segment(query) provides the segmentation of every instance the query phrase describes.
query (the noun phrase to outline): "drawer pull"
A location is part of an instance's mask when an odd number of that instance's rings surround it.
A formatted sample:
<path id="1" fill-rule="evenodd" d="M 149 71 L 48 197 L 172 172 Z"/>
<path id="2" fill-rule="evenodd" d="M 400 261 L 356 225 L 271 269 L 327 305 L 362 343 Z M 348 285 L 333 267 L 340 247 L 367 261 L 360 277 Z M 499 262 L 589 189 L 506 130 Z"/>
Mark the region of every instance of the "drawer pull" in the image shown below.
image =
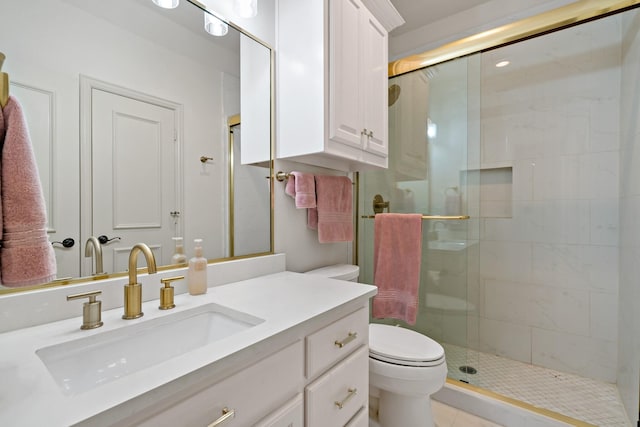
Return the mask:
<path id="1" fill-rule="evenodd" d="M 344 405 L 354 396 L 358 393 L 356 388 L 349 388 L 348 391 L 348 395 L 341 401 L 336 401 L 334 402 L 336 406 L 340 409 L 343 409 Z"/>
<path id="2" fill-rule="evenodd" d="M 345 347 L 344 346 L 357 338 L 357 332 L 349 332 L 347 337 L 340 341 L 337 340 L 333 343 L 339 348 Z"/>
<path id="3" fill-rule="evenodd" d="M 216 427 L 221 425 L 228 420 L 234 418 L 235 416 L 235 410 L 229 410 L 229 409 L 225 407 L 222 411 L 223 415 L 216 420 L 211 423 L 206 427 Z"/>

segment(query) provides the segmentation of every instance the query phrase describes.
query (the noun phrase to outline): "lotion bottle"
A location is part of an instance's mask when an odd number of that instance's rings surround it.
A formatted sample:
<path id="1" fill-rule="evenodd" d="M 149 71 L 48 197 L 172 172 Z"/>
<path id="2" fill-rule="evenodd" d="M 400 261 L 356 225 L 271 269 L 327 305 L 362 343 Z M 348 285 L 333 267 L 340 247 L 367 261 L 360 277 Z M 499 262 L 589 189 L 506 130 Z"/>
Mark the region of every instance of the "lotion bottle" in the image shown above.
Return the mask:
<path id="1" fill-rule="evenodd" d="M 172 237 L 175 243 L 175 247 L 174 254 L 172 257 L 172 264 L 182 264 L 187 262 L 187 258 L 184 252 L 183 237 Z"/>
<path id="2" fill-rule="evenodd" d="M 207 259 L 203 257 L 202 239 L 194 239 L 195 246 L 194 251 L 194 257 L 189 260 L 187 275 L 187 280 L 188 290 L 191 295 L 197 295 L 207 293 Z"/>

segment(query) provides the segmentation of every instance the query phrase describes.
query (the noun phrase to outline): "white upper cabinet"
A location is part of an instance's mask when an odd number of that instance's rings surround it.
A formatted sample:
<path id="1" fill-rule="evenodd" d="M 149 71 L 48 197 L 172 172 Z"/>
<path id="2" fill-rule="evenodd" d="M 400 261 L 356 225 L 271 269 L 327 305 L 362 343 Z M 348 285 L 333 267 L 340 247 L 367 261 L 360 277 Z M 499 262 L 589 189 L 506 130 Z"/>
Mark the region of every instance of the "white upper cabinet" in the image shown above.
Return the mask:
<path id="1" fill-rule="evenodd" d="M 387 79 L 388 47 L 388 31 L 360 0 L 280 0 L 278 12 L 277 111 L 278 124 L 277 157 L 340 170 L 351 171 L 388 167 L 388 143 Z"/>

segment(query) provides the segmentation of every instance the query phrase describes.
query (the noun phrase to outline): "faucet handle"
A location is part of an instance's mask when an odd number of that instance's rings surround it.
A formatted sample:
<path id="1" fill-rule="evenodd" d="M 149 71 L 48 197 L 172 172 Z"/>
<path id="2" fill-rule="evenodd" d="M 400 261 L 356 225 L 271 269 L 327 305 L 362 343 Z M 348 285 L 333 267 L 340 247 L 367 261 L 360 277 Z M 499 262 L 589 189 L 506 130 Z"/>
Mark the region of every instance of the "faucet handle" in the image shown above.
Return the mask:
<path id="1" fill-rule="evenodd" d="M 175 276 L 161 279 L 161 283 L 165 284 L 160 290 L 160 304 L 159 309 L 164 310 L 171 309 L 175 307 L 174 300 L 174 287 L 171 285 L 173 281 L 184 279 L 184 276 Z"/>
<path id="2" fill-rule="evenodd" d="M 77 294 L 69 295 L 66 297 L 67 301 L 85 298 L 89 298 L 89 301 L 83 304 L 83 323 L 80 328 L 84 330 L 97 328 L 102 326 L 104 324 L 101 320 L 101 301 L 96 300 L 96 297 L 102 293 L 99 289 L 95 291 L 93 291 Z"/>

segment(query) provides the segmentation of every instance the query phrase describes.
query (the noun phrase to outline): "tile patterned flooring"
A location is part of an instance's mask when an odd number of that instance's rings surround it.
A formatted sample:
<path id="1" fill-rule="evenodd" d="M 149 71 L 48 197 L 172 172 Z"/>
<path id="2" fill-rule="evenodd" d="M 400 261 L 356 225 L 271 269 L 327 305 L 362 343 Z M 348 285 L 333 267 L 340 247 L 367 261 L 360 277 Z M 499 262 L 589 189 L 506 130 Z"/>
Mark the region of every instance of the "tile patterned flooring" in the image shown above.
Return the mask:
<path id="1" fill-rule="evenodd" d="M 469 383 L 492 391 L 496 393 L 528 403 L 537 407 L 547 409 L 601 427 L 626 427 L 631 426 L 627 418 L 615 385 L 552 370 L 448 344 L 444 344 L 450 378 L 467 379 Z M 459 371 L 459 366 L 470 365 L 477 369 L 477 374 L 467 375 Z M 439 427 L 456 426 L 460 424 L 444 424 Z M 477 424 L 483 426 L 493 426 L 496 424 Z"/>

